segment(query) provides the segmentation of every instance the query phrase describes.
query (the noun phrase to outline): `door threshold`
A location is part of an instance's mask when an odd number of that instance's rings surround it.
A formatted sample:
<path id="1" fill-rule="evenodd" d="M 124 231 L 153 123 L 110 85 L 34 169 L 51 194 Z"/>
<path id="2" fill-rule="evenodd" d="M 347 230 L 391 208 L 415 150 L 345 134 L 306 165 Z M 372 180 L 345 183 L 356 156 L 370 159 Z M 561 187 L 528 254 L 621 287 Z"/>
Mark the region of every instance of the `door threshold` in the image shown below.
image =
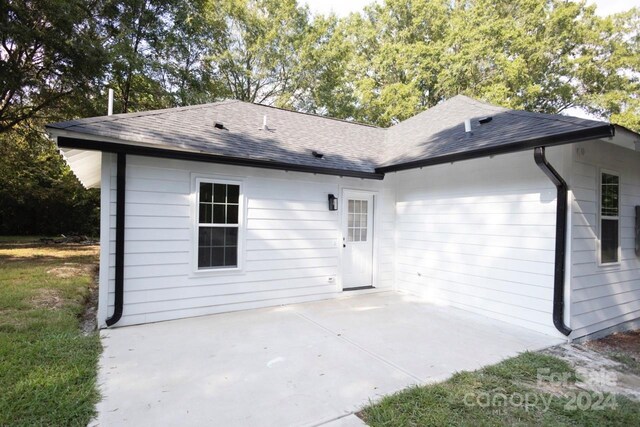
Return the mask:
<path id="1" fill-rule="evenodd" d="M 371 285 L 367 286 L 364 286 L 348 288 L 344 288 L 343 291 L 351 291 L 362 290 L 371 289 L 375 289 L 375 287 Z"/>

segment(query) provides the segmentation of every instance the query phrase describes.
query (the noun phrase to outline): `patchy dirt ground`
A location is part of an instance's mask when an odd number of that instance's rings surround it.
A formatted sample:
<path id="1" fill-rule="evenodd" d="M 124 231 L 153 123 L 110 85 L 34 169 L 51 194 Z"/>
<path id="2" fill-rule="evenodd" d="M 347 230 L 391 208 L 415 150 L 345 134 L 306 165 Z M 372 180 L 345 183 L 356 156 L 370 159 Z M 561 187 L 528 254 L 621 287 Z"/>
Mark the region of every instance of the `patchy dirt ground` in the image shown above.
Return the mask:
<path id="1" fill-rule="evenodd" d="M 613 334 L 604 338 L 579 344 L 567 344 L 547 349 L 545 353 L 559 357 L 570 363 L 576 370 L 581 380 L 575 386 L 589 390 L 607 392 L 624 395 L 632 399 L 640 400 L 640 331 L 633 331 L 629 332 Z"/>
<path id="2" fill-rule="evenodd" d="M 42 289 L 37 292 L 37 294 L 30 300 L 34 307 L 39 308 L 45 308 L 54 310 L 60 308 L 64 305 L 65 301 L 60 295 L 59 291 L 52 289 Z"/>
<path id="3" fill-rule="evenodd" d="M 54 275 L 61 278 L 68 278 L 75 277 L 89 273 L 93 273 L 95 267 L 92 265 L 73 263 L 64 263 L 64 266 L 54 268 L 47 271 L 47 273 Z"/>
<path id="4" fill-rule="evenodd" d="M 85 309 L 82 316 L 80 326 L 84 334 L 88 334 L 97 330 L 97 317 L 98 295 L 98 275 L 99 271 L 97 265 L 93 266 L 94 280 L 90 287 L 88 296 L 85 302 Z"/>

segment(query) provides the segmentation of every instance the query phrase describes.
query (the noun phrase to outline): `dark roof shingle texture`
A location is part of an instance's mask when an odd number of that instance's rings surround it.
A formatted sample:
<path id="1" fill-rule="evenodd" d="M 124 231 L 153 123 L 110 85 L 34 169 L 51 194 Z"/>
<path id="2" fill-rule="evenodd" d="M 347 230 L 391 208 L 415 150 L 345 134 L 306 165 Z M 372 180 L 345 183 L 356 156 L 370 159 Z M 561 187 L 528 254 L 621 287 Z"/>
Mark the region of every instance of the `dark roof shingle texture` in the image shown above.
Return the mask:
<path id="1" fill-rule="evenodd" d="M 411 162 L 494 146 L 514 144 L 520 141 L 602 126 L 606 123 L 566 116 L 542 114 L 510 110 L 484 103 L 459 95 L 390 128 L 381 128 L 335 119 L 232 100 L 194 106 L 82 119 L 50 124 L 46 128 L 70 131 L 80 139 L 83 135 L 110 138 L 127 143 L 231 157 L 358 172 L 374 172 L 376 168 Z M 464 119 L 472 119 L 473 136 L 465 135 Z M 478 118 L 492 116 L 491 123 L 479 125 Z M 321 159 L 313 157 L 312 150 L 325 154 Z M 228 130 L 214 128 L 216 122 L 223 124 Z M 262 128 L 264 115 L 267 115 L 267 131 Z"/>

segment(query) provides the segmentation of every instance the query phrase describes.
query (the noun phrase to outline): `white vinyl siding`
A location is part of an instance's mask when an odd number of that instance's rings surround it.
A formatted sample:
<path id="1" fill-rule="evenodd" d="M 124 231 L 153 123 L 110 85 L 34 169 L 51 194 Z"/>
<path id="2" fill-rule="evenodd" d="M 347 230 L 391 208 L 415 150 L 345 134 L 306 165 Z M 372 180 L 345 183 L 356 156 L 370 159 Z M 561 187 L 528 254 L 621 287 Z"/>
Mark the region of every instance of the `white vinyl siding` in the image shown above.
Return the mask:
<path id="1" fill-rule="evenodd" d="M 127 156 L 124 306 L 123 316 L 119 326 L 336 297 L 342 295 L 338 282 L 340 268 L 341 228 L 339 211 L 328 211 L 327 194 L 341 194 L 341 186 L 379 191 L 382 217 L 379 226 L 382 231 L 374 246 L 384 258 L 374 272 L 377 289 L 390 289 L 393 284 L 393 234 L 387 225 L 392 221 L 393 207 L 383 201 L 390 195 L 382 189 L 382 181 L 363 180 L 174 160 Z M 216 271 L 214 275 L 194 273 L 193 264 L 195 228 L 192 180 L 194 175 L 216 175 L 241 180 L 245 203 L 241 227 L 244 226 L 242 257 L 244 261 L 241 271 Z M 107 317 L 113 312 L 115 267 L 115 218 L 116 170 L 115 161 L 105 163 L 113 179 L 103 181 L 110 189 L 108 296 L 101 301 L 108 299 Z"/>
<path id="2" fill-rule="evenodd" d="M 571 283 L 571 326 L 574 331 L 572 337 L 576 338 L 614 327 L 620 324 L 640 318 L 640 259 L 635 253 L 634 225 L 635 221 L 635 206 L 640 204 L 640 153 L 600 141 L 594 141 L 574 145 L 571 179 L 573 198 L 571 269 L 572 276 Z M 619 262 L 608 265 L 600 263 L 599 255 L 600 247 L 600 172 L 616 171 L 620 178 L 619 213 Z"/>
<path id="3" fill-rule="evenodd" d="M 437 303 L 454 306 L 545 333 L 558 335 L 552 323 L 552 304 L 554 269 L 556 188 L 535 164 L 532 151 L 425 168 L 396 173 L 396 279 L 398 288 L 424 297 Z M 548 150 L 548 159 L 559 170 L 563 162 L 560 150 Z"/>

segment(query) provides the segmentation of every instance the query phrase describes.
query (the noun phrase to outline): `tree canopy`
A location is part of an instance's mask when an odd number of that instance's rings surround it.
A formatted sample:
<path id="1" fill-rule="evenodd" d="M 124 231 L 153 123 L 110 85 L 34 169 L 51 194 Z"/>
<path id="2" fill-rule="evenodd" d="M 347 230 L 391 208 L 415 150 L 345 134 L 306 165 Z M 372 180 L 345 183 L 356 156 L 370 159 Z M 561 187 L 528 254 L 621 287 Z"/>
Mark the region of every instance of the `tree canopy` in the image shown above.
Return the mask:
<path id="1" fill-rule="evenodd" d="M 105 114 L 107 88 L 115 89 L 115 113 L 189 105 L 232 98 L 386 126 L 407 118 L 459 93 L 511 108 L 559 114 L 574 106 L 595 116 L 640 132 L 640 11 L 635 9 L 602 18 L 582 0 L 387 0 L 369 5 L 364 11 L 344 17 L 314 14 L 293 0 L 0 0 L 0 144 L 5 154 L 21 157 L 0 164 L 0 197 L 9 197 L 6 188 L 22 188 L 11 176 L 20 176 L 31 183 L 43 182 L 26 165 L 41 167 L 50 184 L 70 191 L 54 193 L 62 199 L 76 197 L 81 190 L 70 190 L 72 175 L 62 161 L 53 160 L 55 150 L 41 128 L 45 122 Z M 6 222 L 7 213 L 0 215 L 0 230 Z"/>

